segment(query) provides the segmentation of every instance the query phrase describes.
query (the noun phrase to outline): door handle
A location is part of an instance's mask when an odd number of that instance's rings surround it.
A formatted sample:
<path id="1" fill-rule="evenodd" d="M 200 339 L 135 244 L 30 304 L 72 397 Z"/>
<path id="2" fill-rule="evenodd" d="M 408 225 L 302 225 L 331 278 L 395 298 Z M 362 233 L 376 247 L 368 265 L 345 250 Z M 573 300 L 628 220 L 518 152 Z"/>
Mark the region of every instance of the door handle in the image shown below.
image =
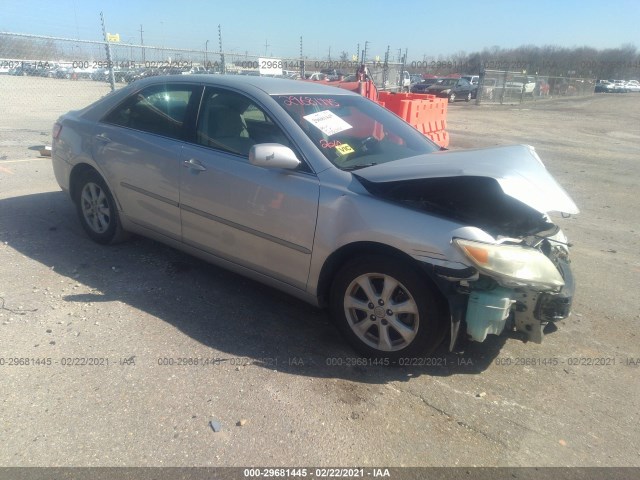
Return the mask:
<path id="1" fill-rule="evenodd" d="M 99 141 L 106 144 L 111 142 L 111 139 L 103 133 L 96 135 L 95 139 L 96 138 Z"/>
<path id="2" fill-rule="evenodd" d="M 187 168 L 189 168 L 196 171 L 206 171 L 207 169 L 200 162 L 195 159 L 191 158 L 193 159 L 186 160 L 183 162 L 183 166 Z"/>

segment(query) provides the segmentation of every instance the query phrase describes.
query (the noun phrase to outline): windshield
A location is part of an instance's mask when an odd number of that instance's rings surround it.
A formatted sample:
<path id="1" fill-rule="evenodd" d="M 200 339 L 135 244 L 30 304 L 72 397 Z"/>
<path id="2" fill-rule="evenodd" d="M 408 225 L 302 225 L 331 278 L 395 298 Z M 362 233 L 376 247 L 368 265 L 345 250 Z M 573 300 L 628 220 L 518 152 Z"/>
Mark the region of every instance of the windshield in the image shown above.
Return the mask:
<path id="1" fill-rule="evenodd" d="M 357 95 L 275 95 L 273 97 L 301 128 L 328 160 L 342 170 L 350 170 L 436 151 L 439 147 L 395 115 L 369 100 Z"/>

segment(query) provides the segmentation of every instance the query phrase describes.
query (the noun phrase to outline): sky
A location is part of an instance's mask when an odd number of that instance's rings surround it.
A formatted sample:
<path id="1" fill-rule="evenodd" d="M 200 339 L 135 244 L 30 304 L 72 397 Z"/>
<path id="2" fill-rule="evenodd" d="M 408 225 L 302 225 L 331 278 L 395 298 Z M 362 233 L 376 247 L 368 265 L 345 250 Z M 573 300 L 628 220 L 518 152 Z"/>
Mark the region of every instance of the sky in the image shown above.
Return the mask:
<path id="1" fill-rule="evenodd" d="M 0 0 L 0 31 L 43 35 L 86 40 L 102 40 L 100 12 L 104 13 L 108 33 L 119 33 L 122 42 L 139 44 L 141 24 L 145 45 L 202 50 L 207 46 L 209 51 L 218 51 L 218 24 L 222 27 L 223 51 L 288 58 L 299 58 L 301 36 L 304 55 L 313 58 L 330 58 L 337 60 L 343 50 L 351 56 L 368 41 L 368 58 L 383 57 L 389 45 L 393 56 L 400 49 L 407 49 L 409 60 L 434 59 L 463 51 L 469 53 L 496 46 L 506 48 L 525 45 L 573 47 L 588 46 L 601 49 L 630 44 L 640 47 L 640 0 L 634 0 L 511 0 L 418 0 L 391 1 L 327 0 L 311 2 L 284 0 L 246 0 L 240 1 L 166 0 Z"/>

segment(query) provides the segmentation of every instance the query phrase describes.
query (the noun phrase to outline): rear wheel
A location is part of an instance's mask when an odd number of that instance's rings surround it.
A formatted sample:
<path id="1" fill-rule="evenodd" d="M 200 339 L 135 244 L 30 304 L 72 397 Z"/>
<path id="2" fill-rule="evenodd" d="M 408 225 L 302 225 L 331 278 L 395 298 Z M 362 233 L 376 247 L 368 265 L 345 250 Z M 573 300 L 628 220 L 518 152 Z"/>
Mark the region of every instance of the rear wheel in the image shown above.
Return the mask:
<path id="1" fill-rule="evenodd" d="M 465 101 L 468 102 L 470 101 L 472 97 L 472 93 L 470 92 L 466 95 Z"/>
<path id="2" fill-rule="evenodd" d="M 126 235 L 121 225 L 115 201 L 110 191 L 101 176 L 95 170 L 89 170 L 83 174 L 78 181 L 75 198 L 76 208 L 82 227 L 92 240 L 102 244 L 116 243 L 125 239 Z"/>
<path id="3" fill-rule="evenodd" d="M 456 94 L 452 92 L 451 94 L 450 92 L 449 99 L 449 103 L 451 103 L 455 102 L 456 96 Z"/>
<path id="4" fill-rule="evenodd" d="M 347 264 L 337 273 L 332 286 L 331 297 L 331 313 L 343 335 L 359 353 L 367 357 L 396 359 L 427 354 L 436 348 L 443 338 L 442 318 L 440 306 L 430 284 L 417 269 L 409 263 L 393 258 L 375 255 L 358 257 Z"/>

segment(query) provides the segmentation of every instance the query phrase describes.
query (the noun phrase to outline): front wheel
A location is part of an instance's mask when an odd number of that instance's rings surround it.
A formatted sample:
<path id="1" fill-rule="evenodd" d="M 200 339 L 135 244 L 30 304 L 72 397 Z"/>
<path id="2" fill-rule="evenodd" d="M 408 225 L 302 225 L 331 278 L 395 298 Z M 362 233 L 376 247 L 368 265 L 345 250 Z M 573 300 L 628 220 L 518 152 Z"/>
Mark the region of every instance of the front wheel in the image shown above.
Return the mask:
<path id="1" fill-rule="evenodd" d="M 435 349 L 442 340 L 444 332 L 440 305 L 431 285 L 416 268 L 409 263 L 393 258 L 375 255 L 358 257 L 346 264 L 335 277 L 331 292 L 331 314 L 343 334 L 356 351 L 366 357 L 397 359 L 427 354 Z"/>
<path id="2" fill-rule="evenodd" d="M 82 175 L 76 189 L 75 202 L 77 211 L 82 227 L 91 239 L 101 244 L 117 243 L 127 237 L 121 226 L 115 201 L 103 178 L 96 171 L 90 170 Z"/>

